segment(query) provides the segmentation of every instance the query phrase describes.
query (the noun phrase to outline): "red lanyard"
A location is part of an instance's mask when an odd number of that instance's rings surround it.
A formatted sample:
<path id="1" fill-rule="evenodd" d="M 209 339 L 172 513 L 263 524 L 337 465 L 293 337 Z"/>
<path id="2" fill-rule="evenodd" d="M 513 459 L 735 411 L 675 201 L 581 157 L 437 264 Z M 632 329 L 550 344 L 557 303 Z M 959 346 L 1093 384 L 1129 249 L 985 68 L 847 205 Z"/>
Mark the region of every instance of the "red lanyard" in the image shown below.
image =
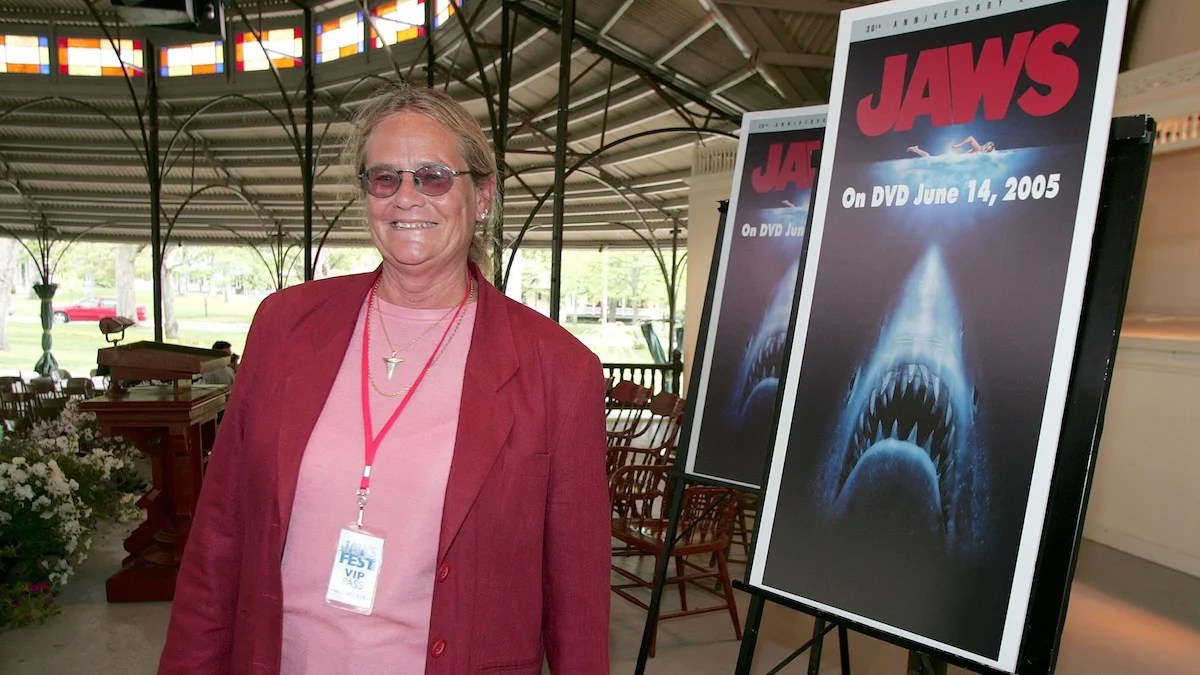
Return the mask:
<path id="1" fill-rule="evenodd" d="M 358 493 L 360 509 L 360 526 L 362 508 L 369 490 L 371 469 L 376 455 L 384 437 L 392 427 L 409 402 L 431 367 L 439 352 L 442 348 L 451 329 L 463 312 L 471 290 L 472 281 L 468 279 L 467 290 L 443 332 L 435 348 L 408 390 L 377 435 L 372 436 L 372 424 L 370 398 L 368 386 L 369 370 L 369 323 L 372 305 L 376 295 L 374 286 L 368 298 L 368 303 L 364 325 L 361 362 L 361 400 L 364 435 L 364 468 Z"/>

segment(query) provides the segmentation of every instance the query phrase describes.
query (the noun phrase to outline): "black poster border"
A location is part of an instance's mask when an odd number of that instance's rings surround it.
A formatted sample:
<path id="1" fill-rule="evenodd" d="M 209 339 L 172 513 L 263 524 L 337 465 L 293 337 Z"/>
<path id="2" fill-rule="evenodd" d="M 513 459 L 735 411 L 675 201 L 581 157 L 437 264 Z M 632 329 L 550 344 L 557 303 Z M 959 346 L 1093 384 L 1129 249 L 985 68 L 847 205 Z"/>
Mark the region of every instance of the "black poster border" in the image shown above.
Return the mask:
<path id="1" fill-rule="evenodd" d="M 1049 675 L 1056 665 L 1103 426 L 1103 420 L 1114 367 L 1155 134 L 1155 121 L 1144 114 L 1112 119 L 1075 350 L 1073 357 L 1062 425 L 1049 489 L 1047 507 L 1015 671 L 1019 675 Z M 939 660 L 985 675 L 1009 675 L 1009 671 L 996 669 L 789 598 L 747 581 L 735 581 L 733 586 L 753 596 L 736 675 L 749 674 L 761 615 L 761 598 L 898 646 L 933 655 Z M 783 401 L 780 396 L 776 418 L 781 414 Z"/>

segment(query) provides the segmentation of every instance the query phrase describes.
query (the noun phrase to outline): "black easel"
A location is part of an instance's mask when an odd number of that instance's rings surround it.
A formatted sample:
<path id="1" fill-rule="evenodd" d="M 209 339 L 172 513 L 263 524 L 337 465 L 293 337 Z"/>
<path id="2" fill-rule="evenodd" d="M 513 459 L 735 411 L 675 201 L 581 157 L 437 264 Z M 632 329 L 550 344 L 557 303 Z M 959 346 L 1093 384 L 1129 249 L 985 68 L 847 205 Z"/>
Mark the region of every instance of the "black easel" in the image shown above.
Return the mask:
<path id="1" fill-rule="evenodd" d="M 664 536 L 664 549 L 656 564 L 646 622 L 635 670 L 636 675 L 644 674 L 653 640 L 672 549 L 688 532 L 677 533 L 682 507 L 685 482 L 729 487 L 726 483 L 705 480 L 701 477 L 688 475 L 684 471 L 687 449 L 685 440 L 680 440 L 671 473 L 670 484 L 671 501 L 668 507 L 668 521 Z M 714 250 L 699 327 L 701 336 L 708 334 L 712 317 L 712 305 L 725 238 L 729 200 L 720 200 L 718 209 L 720 216 Z M 823 620 L 818 619 L 813 638 L 790 656 L 781 667 L 811 648 L 809 673 L 816 675 L 820 660 L 821 640 L 834 626 L 826 628 Z M 795 327 L 796 314 L 803 274 L 796 281 L 786 344 L 790 347 Z M 849 657 L 847 635 L 844 627 L 838 626 L 843 675 L 849 675 Z M 820 177 L 821 150 L 817 150 L 809 157 L 814 173 L 812 193 L 816 193 Z M 806 216 L 805 237 L 800 257 L 803 261 L 807 255 L 814 209 L 810 208 Z M 689 383 L 687 400 L 696 401 L 699 393 L 699 380 L 693 376 Z M 690 428 L 694 420 L 690 411 L 679 434 L 680 439 L 691 438 Z M 695 363 L 702 363 L 705 355 L 705 340 L 697 340 Z M 759 602 L 758 615 L 753 625 L 756 637 L 762 609 Z M 755 603 L 761 599 L 753 595 L 750 613 L 755 613 Z M 761 497 L 761 489 L 755 490 L 740 488 L 741 492 L 756 493 Z M 781 382 L 786 376 L 786 361 L 780 376 Z M 743 631 L 743 649 L 749 626 Z M 745 586 L 735 580 L 734 585 L 745 590 Z M 778 408 L 773 423 L 778 424 Z M 715 508 L 721 505 L 719 501 L 708 508 Z M 768 469 L 764 465 L 764 478 Z"/>
<path id="2" fill-rule="evenodd" d="M 805 609 L 782 598 L 775 597 L 744 582 L 734 582 L 735 587 L 751 595 L 738 661 L 734 673 L 738 675 L 749 675 L 753 660 L 765 602 L 769 600 L 798 611 L 808 613 Z M 815 675 L 819 673 L 823 649 L 823 637 L 836 628 L 838 634 L 839 656 L 842 675 L 851 675 L 848 638 L 848 631 L 845 625 L 828 621 L 821 616 L 815 616 L 813 634 L 811 639 L 799 647 L 791 654 L 769 671 L 769 675 L 777 673 L 807 650 L 809 654 L 808 675 Z"/>
<path id="3" fill-rule="evenodd" d="M 685 443 L 681 440 L 678 447 L 670 478 L 671 501 L 668 507 L 668 522 L 663 536 L 664 548 L 656 563 L 647 616 L 635 671 L 636 675 L 643 675 L 649 658 L 650 647 L 653 641 L 656 621 L 660 611 L 663 592 L 672 550 L 679 539 L 687 535 L 686 531 L 678 534 L 678 526 L 682 508 L 684 484 L 687 480 L 682 471 L 686 450 Z M 701 319 L 701 335 L 705 332 L 711 319 L 713 297 L 716 284 L 716 270 L 721 256 L 729 202 L 721 199 L 718 209 L 720 213 L 715 247 Z M 695 400 L 698 393 L 698 378 L 690 378 L 688 389 L 688 400 Z M 685 439 L 690 437 L 690 417 L 681 428 L 679 438 Z M 701 362 L 704 357 L 704 340 L 698 340 L 696 362 Z M 714 508 L 721 503 L 717 502 L 709 508 Z"/>
<path id="4" fill-rule="evenodd" d="M 1020 675 L 1049 675 L 1054 671 L 1073 577 L 1112 375 L 1155 134 L 1155 120 L 1145 115 L 1116 118 L 1112 121 L 1076 348 L 1037 563 L 1016 670 Z M 835 618 L 748 584 L 735 582 L 735 587 L 752 595 L 736 675 L 748 675 L 766 599 L 817 617 L 817 621 Z M 978 673 L 997 674 L 1004 672 L 857 624 L 850 624 L 855 630 L 907 648 L 936 668 L 950 663 Z M 843 640 L 843 673 L 848 673 L 848 661 Z M 819 668 L 819 648 L 814 644 L 814 657 Z M 810 659 L 810 673 L 817 673 Z"/>

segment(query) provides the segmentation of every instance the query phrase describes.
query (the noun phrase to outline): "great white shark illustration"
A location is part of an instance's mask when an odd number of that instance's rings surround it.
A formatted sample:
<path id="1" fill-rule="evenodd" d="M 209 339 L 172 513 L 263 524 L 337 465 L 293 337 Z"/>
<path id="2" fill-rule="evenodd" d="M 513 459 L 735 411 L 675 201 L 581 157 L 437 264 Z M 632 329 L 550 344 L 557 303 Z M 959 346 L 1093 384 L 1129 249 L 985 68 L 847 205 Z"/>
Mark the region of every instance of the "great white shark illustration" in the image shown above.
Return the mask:
<path id="1" fill-rule="evenodd" d="M 976 434 L 976 390 L 964 364 L 962 319 L 940 251 L 933 247 L 921 258 L 905 282 L 898 303 L 882 325 L 878 342 L 855 374 L 820 478 L 819 497 L 822 506 L 833 527 L 841 523 L 896 529 L 889 536 L 912 537 L 957 556 L 979 553 L 986 515 L 986 481 L 981 468 L 983 451 Z"/>
<path id="2" fill-rule="evenodd" d="M 739 368 L 734 393 L 730 400 L 728 412 L 735 428 L 743 428 L 749 421 L 752 413 L 765 408 L 767 413 L 773 413 L 784 356 L 785 344 L 791 317 L 792 303 L 799 270 L 799 261 L 792 263 L 782 276 L 776 287 L 759 327 L 748 343 Z"/>

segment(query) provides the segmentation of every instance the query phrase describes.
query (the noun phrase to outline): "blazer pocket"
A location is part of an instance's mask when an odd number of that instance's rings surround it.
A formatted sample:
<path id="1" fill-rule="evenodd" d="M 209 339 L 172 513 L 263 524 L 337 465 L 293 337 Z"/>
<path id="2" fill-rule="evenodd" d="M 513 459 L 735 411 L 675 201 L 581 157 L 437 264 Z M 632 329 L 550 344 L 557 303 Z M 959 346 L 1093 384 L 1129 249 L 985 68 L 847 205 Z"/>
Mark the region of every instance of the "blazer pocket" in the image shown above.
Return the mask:
<path id="1" fill-rule="evenodd" d="M 479 667 L 476 672 L 483 673 L 529 673 L 535 675 L 541 675 L 544 658 L 539 655 L 538 657 L 531 659 L 513 663 L 505 663 Z"/>
<path id="2" fill-rule="evenodd" d="M 516 475 L 543 478 L 549 477 L 550 455 L 545 453 L 531 453 L 522 455 L 510 454 L 505 457 L 504 472 Z"/>

